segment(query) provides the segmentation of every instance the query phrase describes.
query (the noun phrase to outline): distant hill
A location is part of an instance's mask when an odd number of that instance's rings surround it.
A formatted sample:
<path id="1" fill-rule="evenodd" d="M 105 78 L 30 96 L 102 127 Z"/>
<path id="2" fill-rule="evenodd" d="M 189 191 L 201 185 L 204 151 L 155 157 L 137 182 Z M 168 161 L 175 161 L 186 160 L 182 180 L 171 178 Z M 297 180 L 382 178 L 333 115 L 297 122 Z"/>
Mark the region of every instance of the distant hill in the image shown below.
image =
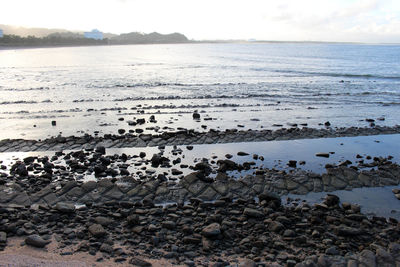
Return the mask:
<path id="1" fill-rule="evenodd" d="M 185 43 L 189 42 L 188 38 L 184 35 L 179 33 L 166 34 L 162 34 L 155 32 L 148 34 L 141 33 L 137 32 L 133 32 L 131 33 L 123 34 L 110 38 L 109 43 L 112 44 L 144 44 L 167 43 Z"/>
<path id="2" fill-rule="evenodd" d="M 137 32 L 133 32 L 119 35 L 108 33 L 103 33 L 104 39 L 102 40 L 98 40 L 88 39 L 84 37 L 84 32 L 78 31 L 69 31 L 62 29 L 27 28 L 0 24 L 0 29 L 2 29 L 4 33 L 4 37 L 0 39 L 0 47 L 9 47 L 18 46 L 22 47 L 57 46 L 95 45 L 113 45 L 136 44 L 164 44 L 185 43 L 190 42 L 186 36 L 180 33 L 162 34 L 155 32 L 147 34 Z"/>

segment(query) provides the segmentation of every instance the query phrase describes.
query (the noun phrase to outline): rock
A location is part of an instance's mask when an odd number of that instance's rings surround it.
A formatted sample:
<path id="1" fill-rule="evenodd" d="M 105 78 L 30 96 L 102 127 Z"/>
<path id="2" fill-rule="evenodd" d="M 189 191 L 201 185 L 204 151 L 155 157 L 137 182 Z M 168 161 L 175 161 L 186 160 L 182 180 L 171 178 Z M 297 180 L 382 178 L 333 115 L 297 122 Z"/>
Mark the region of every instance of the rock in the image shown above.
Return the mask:
<path id="1" fill-rule="evenodd" d="M 193 119 L 197 119 L 196 120 L 200 119 L 200 114 L 196 112 L 195 111 L 192 115 Z"/>
<path id="2" fill-rule="evenodd" d="M 7 234 L 4 232 L 0 232 L 0 244 L 5 244 L 7 241 Z"/>
<path id="3" fill-rule="evenodd" d="M 58 202 L 55 207 L 56 209 L 57 210 L 61 212 L 62 213 L 73 213 L 75 210 L 75 205 L 72 203 L 62 202 Z"/>
<path id="4" fill-rule="evenodd" d="M 360 229 L 356 228 L 349 227 L 347 226 L 341 225 L 337 227 L 336 230 L 337 235 L 342 236 L 356 236 L 361 234 L 363 232 Z"/>
<path id="5" fill-rule="evenodd" d="M 135 266 L 144 267 L 151 267 L 152 265 L 152 264 L 144 260 L 140 259 L 136 257 L 134 257 L 128 262 L 131 264 Z"/>
<path id="6" fill-rule="evenodd" d="M 320 157 L 322 157 L 329 158 L 330 154 L 329 153 L 325 153 L 321 152 L 320 153 L 316 153 L 315 156 Z"/>
<path id="7" fill-rule="evenodd" d="M 284 225 L 281 223 L 276 221 L 272 221 L 269 225 L 269 230 L 275 232 L 279 232 L 284 229 Z"/>
<path id="8" fill-rule="evenodd" d="M 286 237 L 294 237 L 296 235 L 294 231 L 290 229 L 288 229 L 284 231 L 283 236 Z"/>
<path id="9" fill-rule="evenodd" d="M 166 221 L 162 222 L 162 227 L 170 230 L 174 230 L 176 227 L 176 223 L 172 221 Z"/>
<path id="10" fill-rule="evenodd" d="M 245 152 L 241 151 L 240 151 L 236 154 L 239 156 L 248 156 L 249 154 Z"/>
<path id="11" fill-rule="evenodd" d="M 392 189 L 392 192 L 395 194 L 399 194 L 400 193 L 400 189 L 398 188 L 394 188 L 396 189 Z"/>
<path id="12" fill-rule="evenodd" d="M 266 191 L 265 191 L 259 195 L 258 196 L 259 200 L 261 201 L 265 200 L 266 201 L 276 201 L 280 203 L 281 201 L 281 200 L 280 196 L 275 193 Z"/>
<path id="13" fill-rule="evenodd" d="M 174 168 L 174 169 L 171 170 L 171 174 L 174 175 L 179 175 L 183 174 L 183 172 L 179 170 Z"/>
<path id="14" fill-rule="evenodd" d="M 98 249 L 102 252 L 109 253 L 107 254 L 112 254 L 113 250 L 113 247 L 108 244 L 104 243 L 100 246 L 100 249 Z"/>
<path id="15" fill-rule="evenodd" d="M 107 227 L 105 226 L 110 226 L 113 222 L 113 220 L 109 218 L 103 216 L 99 216 L 95 218 L 96 223 L 100 224 L 101 225 Z"/>
<path id="16" fill-rule="evenodd" d="M 142 158 L 146 157 L 146 153 L 144 152 L 140 152 L 139 155 L 140 158 Z"/>
<path id="17" fill-rule="evenodd" d="M 295 168 L 297 167 L 297 161 L 295 160 L 289 160 L 288 164 L 286 164 L 290 167 Z"/>
<path id="18" fill-rule="evenodd" d="M 97 146 L 95 150 L 95 152 L 105 155 L 106 153 L 106 148 L 103 146 Z"/>
<path id="19" fill-rule="evenodd" d="M 118 129 L 118 133 L 122 135 L 123 134 L 126 132 L 125 129 Z"/>
<path id="20" fill-rule="evenodd" d="M 395 194 L 395 196 L 399 201 L 400 199 L 400 192 L 399 194 Z"/>
<path id="21" fill-rule="evenodd" d="M 330 207 L 333 206 L 338 205 L 340 200 L 341 199 L 337 196 L 332 194 L 327 194 L 324 201 L 325 204 Z"/>
<path id="22" fill-rule="evenodd" d="M 102 225 L 98 224 L 93 224 L 89 226 L 88 230 L 93 236 L 98 238 L 102 237 L 106 235 L 106 232 Z"/>
<path id="23" fill-rule="evenodd" d="M 323 124 L 328 127 L 331 126 L 331 123 L 328 121 Z"/>
<path id="24" fill-rule="evenodd" d="M 329 255 L 339 255 L 340 253 L 340 252 L 337 248 L 336 246 L 333 246 L 331 247 L 327 249 L 326 249 L 325 253 Z"/>
<path id="25" fill-rule="evenodd" d="M 262 212 L 255 209 L 249 208 L 245 208 L 243 213 L 245 213 L 243 214 L 249 217 L 261 218 L 265 215 Z"/>
<path id="26" fill-rule="evenodd" d="M 56 121 L 51 121 L 51 125 L 54 126 L 56 126 Z"/>
<path id="27" fill-rule="evenodd" d="M 258 265 L 252 260 L 250 259 L 243 259 L 245 260 L 241 260 L 239 263 L 238 267 L 254 267 Z"/>
<path id="28" fill-rule="evenodd" d="M 25 239 L 25 243 L 28 245 L 39 248 L 42 248 L 46 246 L 51 241 L 47 241 L 43 239 L 38 235 L 30 235 Z"/>
<path id="29" fill-rule="evenodd" d="M 137 225 L 141 222 L 140 221 L 139 215 L 135 214 L 131 214 L 133 215 L 129 215 L 127 218 L 127 220 L 128 224 L 132 226 Z"/>
<path id="30" fill-rule="evenodd" d="M 374 267 L 378 266 L 376 264 L 376 259 L 375 255 L 372 251 L 365 249 L 360 254 L 359 258 L 359 262 L 360 262 L 362 266 Z"/>
<path id="31" fill-rule="evenodd" d="M 221 228 L 220 224 L 216 223 L 213 223 L 203 228 L 202 233 L 202 235 L 208 238 L 212 238 L 218 236 L 221 232 Z"/>

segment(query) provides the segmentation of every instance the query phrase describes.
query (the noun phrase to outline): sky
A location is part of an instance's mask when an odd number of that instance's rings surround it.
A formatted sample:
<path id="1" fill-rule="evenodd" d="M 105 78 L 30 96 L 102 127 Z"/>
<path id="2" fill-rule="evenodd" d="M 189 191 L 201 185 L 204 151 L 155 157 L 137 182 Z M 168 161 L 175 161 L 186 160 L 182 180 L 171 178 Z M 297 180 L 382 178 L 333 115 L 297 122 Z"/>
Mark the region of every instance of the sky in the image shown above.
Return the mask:
<path id="1" fill-rule="evenodd" d="M 0 0 L 0 24 L 4 24 L 28 27 L 61 28 L 69 30 L 86 31 L 96 28 L 104 32 L 120 34 L 134 31 L 148 33 L 156 31 L 162 33 L 180 32 L 186 35 L 189 39 L 202 40 L 221 39 L 246 39 L 292 41 L 325 41 L 381 43 L 400 43 L 400 0 L 394 0 L 34 0 Z"/>

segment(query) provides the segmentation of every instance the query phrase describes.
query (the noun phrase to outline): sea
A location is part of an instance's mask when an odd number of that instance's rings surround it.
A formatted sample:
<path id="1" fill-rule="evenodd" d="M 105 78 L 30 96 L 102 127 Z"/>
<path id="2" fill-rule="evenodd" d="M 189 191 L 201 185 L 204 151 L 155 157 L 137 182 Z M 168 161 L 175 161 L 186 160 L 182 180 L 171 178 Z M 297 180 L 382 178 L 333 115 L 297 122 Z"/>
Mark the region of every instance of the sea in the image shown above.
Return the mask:
<path id="1" fill-rule="evenodd" d="M 10 49 L 0 50 L 0 122 L 2 126 L 0 139 L 11 138 L 37 139 L 60 135 L 64 136 L 90 134 L 118 134 L 119 129 L 129 130 L 134 128 L 128 122 L 154 115 L 157 122 L 153 127 L 142 127 L 145 133 L 193 129 L 197 131 L 222 130 L 235 128 L 256 130 L 299 125 L 316 128 L 323 127 L 328 120 L 332 127 L 369 127 L 372 119 L 376 125 L 392 126 L 400 123 L 400 45 L 339 44 L 317 43 L 192 43 L 190 44 L 103 46 L 21 49 Z M 200 112 L 202 121 L 194 121 L 192 117 L 193 112 Z"/>

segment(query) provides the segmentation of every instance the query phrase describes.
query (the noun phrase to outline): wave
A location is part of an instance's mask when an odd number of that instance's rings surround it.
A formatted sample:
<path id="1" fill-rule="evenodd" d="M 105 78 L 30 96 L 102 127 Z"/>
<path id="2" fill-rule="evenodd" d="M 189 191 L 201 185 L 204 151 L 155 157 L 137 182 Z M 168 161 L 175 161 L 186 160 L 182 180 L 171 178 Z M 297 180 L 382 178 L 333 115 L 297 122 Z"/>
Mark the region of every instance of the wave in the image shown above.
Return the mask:
<path id="1" fill-rule="evenodd" d="M 368 79 L 379 79 L 396 80 L 400 81 L 400 76 L 388 76 L 376 74 L 363 74 L 345 73 L 323 72 L 302 71 L 294 70 L 274 70 L 259 68 L 254 68 L 250 70 L 257 71 L 270 71 L 280 73 L 297 74 L 309 76 L 323 76 L 330 77 L 347 78 Z"/>
<path id="2" fill-rule="evenodd" d="M 9 88 L 1 89 L 1 91 L 6 91 L 17 92 L 34 91 L 41 91 L 50 90 L 50 88 L 48 87 L 38 87 L 36 88 Z"/>
<path id="3" fill-rule="evenodd" d="M 30 104 L 47 103 L 52 103 L 52 101 L 48 99 L 45 100 L 37 102 L 39 101 L 27 101 L 23 100 L 13 101 L 6 101 L 0 102 L 0 105 L 5 105 L 22 104 Z"/>
<path id="4" fill-rule="evenodd" d="M 166 82 L 146 82 L 142 83 L 130 83 L 122 84 L 120 83 L 108 85 L 88 85 L 85 87 L 90 88 L 106 89 L 113 88 L 144 88 L 165 87 L 169 87 L 167 86 L 176 87 L 197 87 L 218 86 L 232 86 L 243 85 L 247 84 L 242 82 L 240 83 L 184 83 L 172 82 L 174 83 Z"/>

